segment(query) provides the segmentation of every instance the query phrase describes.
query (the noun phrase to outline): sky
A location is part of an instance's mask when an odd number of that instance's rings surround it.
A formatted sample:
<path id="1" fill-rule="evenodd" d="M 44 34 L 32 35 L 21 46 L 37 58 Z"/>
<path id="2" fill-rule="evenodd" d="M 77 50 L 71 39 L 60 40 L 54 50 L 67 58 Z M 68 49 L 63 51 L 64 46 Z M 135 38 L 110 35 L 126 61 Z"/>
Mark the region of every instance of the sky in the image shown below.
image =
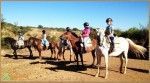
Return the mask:
<path id="1" fill-rule="evenodd" d="M 108 18 L 109 17 L 113 19 L 113 24 L 114 28 L 122 30 L 126 30 L 132 27 L 139 27 L 139 23 L 146 27 L 149 22 L 149 2 L 102 2 L 98 1 L 96 2 L 92 1 L 84 2 L 66 2 L 68 1 L 62 2 L 64 1 L 58 2 L 43 2 L 36 2 L 30 1 L 22 2 L 24 1 L 19 2 L 15 1 L 16 2 L 2 2 L 1 4 L 2 10 L 1 10 L 2 15 L 6 22 L 12 23 L 16 23 L 20 26 L 35 26 L 42 25 L 45 27 L 63 27 L 63 28 L 67 27 L 76 28 L 74 27 L 81 29 L 83 28 L 83 24 L 84 22 L 88 22 L 91 27 L 96 28 L 105 28 L 107 25 L 105 21 L 107 17 Z"/>

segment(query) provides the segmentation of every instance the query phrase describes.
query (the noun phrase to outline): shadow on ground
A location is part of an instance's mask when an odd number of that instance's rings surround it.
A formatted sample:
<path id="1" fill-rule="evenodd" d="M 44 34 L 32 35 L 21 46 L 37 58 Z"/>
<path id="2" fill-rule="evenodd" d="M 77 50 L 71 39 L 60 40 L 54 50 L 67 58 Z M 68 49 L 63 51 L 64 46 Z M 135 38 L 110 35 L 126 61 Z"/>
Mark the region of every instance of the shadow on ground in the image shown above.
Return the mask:
<path id="1" fill-rule="evenodd" d="M 28 56 L 30 55 L 16 55 L 19 57 L 17 59 L 13 57 L 15 56 L 13 55 L 7 54 L 3 56 L 6 57 L 13 59 L 16 59 L 16 60 L 19 59 L 28 59 L 32 60 L 39 59 L 39 56 L 33 56 L 32 58 Z M 57 60 L 54 58 L 46 57 L 42 57 L 43 60 Z"/>
<path id="2" fill-rule="evenodd" d="M 149 70 L 141 69 L 135 68 L 127 67 L 128 69 L 139 72 L 144 73 L 149 73 Z"/>

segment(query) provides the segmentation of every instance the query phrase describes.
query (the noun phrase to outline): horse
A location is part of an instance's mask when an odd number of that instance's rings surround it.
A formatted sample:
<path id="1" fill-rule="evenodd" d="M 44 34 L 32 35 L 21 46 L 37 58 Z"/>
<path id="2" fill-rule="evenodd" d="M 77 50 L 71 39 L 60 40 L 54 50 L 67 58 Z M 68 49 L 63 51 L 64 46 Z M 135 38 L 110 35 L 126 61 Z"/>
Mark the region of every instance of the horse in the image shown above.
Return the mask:
<path id="1" fill-rule="evenodd" d="M 28 40 L 24 40 L 24 46 L 21 46 L 21 47 L 15 43 L 17 43 L 17 39 L 16 41 L 15 39 L 10 37 L 6 37 L 5 39 L 4 37 L 4 41 L 6 44 L 10 44 L 11 46 L 11 50 L 12 48 L 14 52 L 13 52 L 15 59 L 18 59 L 17 54 L 17 50 L 20 49 L 28 48 L 29 52 L 30 52 L 30 56 L 28 57 L 32 58 L 33 56 L 32 50 L 31 49 L 31 45 L 29 41 Z"/>
<path id="2" fill-rule="evenodd" d="M 50 49 L 51 51 L 51 57 L 52 59 L 54 55 L 54 59 L 57 59 L 56 54 L 56 49 L 58 49 L 59 48 L 58 43 L 59 42 L 54 42 L 52 41 L 49 43 L 48 50 Z"/>
<path id="3" fill-rule="evenodd" d="M 104 56 L 106 68 L 105 77 L 106 80 L 108 77 L 108 57 L 111 56 L 120 56 L 121 65 L 120 66 L 120 73 L 122 73 L 123 61 L 125 56 L 125 63 L 124 70 L 123 74 L 126 74 L 128 59 L 128 50 L 130 50 L 135 53 L 139 56 L 141 55 L 144 56 L 145 51 L 146 53 L 146 48 L 145 48 L 142 46 L 136 44 L 131 40 L 128 38 L 118 37 L 114 37 L 115 46 L 114 51 L 109 54 L 108 52 L 110 47 L 110 44 L 104 32 L 106 30 L 100 29 L 98 31 L 100 39 L 100 46 L 97 46 L 95 52 L 97 53 L 95 53 L 97 57 L 97 63 L 98 67 L 97 72 L 95 76 L 96 77 L 98 77 L 100 72 L 99 70 L 101 63 L 101 57 Z"/>
<path id="4" fill-rule="evenodd" d="M 37 49 L 38 53 L 39 51 L 39 55 L 40 61 L 42 59 L 41 52 L 42 50 L 43 52 L 43 49 L 42 40 L 34 37 L 30 37 L 28 40 L 32 47 L 35 47 L 33 48 Z M 49 42 L 49 45 L 47 51 L 51 46 L 52 44 Z"/>
<path id="5" fill-rule="evenodd" d="M 58 60 L 58 56 L 62 56 L 64 61 L 65 59 L 64 54 L 66 50 L 69 50 L 70 54 L 70 63 L 71 61 L 71 57 L 73 54 L 72 46 L 70 42 L 71 41 L 69 41 L 65 39 L 60 36 L 59 46 L 58 51 L 57 58 Z"/>
<path id="6" fill-rule="evenodd" d="M 69 31 L 66 32 L 61 35 L 68 40 L 69 40 L 72 46 L 72 49 L 76 57 L 77 65 L 78 67 L 79 65 L 78 55 L 79 55 L 81 60 L 82 66 L 83 67 L 84 67 L 83 60 L 83 47 L 81 45 L 81 37 L 74 33 Z M 92 67 L 94 65 L 95 59 L 95 49 L 97 45 L 97 43 L 96 38 L 92 40 L 92 46 L 88 47 L 88 49 L 86 49 L 86 53 L 91 52 L 93 57 L 93 61 L 91 65 Z"/>

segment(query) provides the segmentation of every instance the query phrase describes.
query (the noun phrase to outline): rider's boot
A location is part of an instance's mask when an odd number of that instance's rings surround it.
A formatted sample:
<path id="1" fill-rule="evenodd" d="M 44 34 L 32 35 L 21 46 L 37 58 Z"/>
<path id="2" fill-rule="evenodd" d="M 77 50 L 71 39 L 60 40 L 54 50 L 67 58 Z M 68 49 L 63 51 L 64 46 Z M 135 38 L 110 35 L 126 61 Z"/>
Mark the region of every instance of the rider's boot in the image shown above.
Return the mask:
<path id="1" fill-rule="evenodd" d="M 83 43 L 83 53 L 86 53 L 86 50 L 84 42 Z"/>
<path id="2" fill-rule="evenodd" d="M 109 54 L 114 51 L 114 38 L 112 37 L 110 38 L 111 42 L 110 45 Z"/>
<path id="3" fill-rule="evenodd" d="M 43 50 L 46 50 L 46 45 L 44 43 Z"/>

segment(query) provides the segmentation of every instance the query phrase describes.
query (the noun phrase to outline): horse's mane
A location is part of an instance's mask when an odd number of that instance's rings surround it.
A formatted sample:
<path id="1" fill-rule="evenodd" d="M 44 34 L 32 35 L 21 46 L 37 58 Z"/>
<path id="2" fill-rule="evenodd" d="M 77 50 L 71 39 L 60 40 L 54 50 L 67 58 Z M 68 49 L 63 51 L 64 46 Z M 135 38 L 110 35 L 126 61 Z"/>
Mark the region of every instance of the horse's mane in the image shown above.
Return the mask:
<path id="1" fill-rule="evenodd" d="M 71 33 L 72 35 L 78 38 L 79 37 L 76 33 L 72 32 Z"/>

